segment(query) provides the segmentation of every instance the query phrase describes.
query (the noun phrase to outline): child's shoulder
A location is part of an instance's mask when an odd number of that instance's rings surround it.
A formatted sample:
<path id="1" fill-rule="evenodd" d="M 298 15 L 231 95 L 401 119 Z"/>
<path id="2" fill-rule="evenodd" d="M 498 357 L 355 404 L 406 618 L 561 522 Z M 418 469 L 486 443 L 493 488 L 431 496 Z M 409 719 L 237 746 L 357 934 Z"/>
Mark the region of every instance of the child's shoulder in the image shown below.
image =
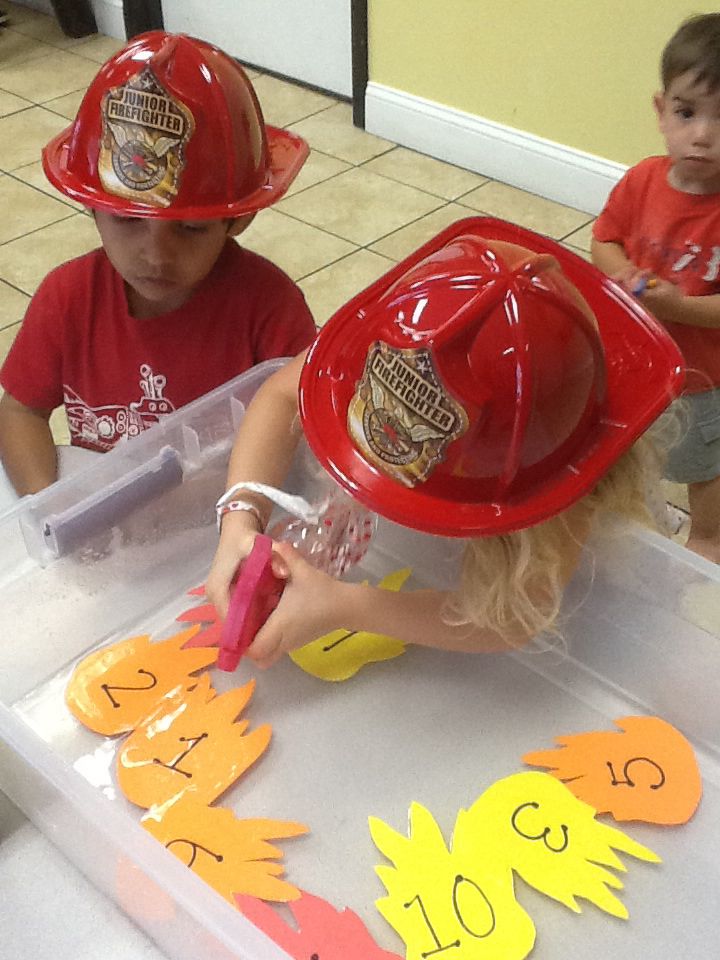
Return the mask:
<path id="1" fill-rule="evenodd" d="M 297 285 L 279 266 L 260 254 L 247 249 L 234 241 L 229 241 L 225 246 L 213 272 L 213 284 L 227 288 L 245 296 L 257 294 L 265 298 L 269 296 L 283 298 L 300 291 Z"/>
<path id="2" fill-rule="evenodd" d="M 246 248 L 234 240 L 230 240 L 225 245 L 217 263 L 218 271 L 223 274 L 266 276 L 279 276 L 289 278 L 281 268 L 266 257 Z"/>
<path id="3" fill-rule="evenodd" d="M 74 287 L 80 278 L 91 275 L 99 271 L 112 271 L 112 267 L 102 247 L 99 247 L 89 252 L 61 263 L 48 273 L 42 281 L 42 287 L 47 288 Z"/>
<path id="4" fill-rule="evenodd" d="M 670 168 L 671 163 L 670 158 L 666 155 L 654 155 L 645 158 L 627 170 L 626 177 L 639 181 L 652 181 L 656 179 L 662 182 L 666 182 L 667 174 Z"/>

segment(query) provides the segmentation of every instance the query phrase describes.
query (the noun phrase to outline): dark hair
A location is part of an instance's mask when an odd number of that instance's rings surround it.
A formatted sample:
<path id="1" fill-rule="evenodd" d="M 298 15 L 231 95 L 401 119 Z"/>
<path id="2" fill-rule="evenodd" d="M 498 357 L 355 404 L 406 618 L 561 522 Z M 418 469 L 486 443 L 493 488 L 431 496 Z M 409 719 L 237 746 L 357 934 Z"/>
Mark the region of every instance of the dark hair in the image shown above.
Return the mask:
<path id="1" fill-rule="evenodd" d="M 694 16 L 684 21 L 664 49 L 661 61 L 661 77 L 665 91 L 676 78 L 689 71 L 696 72 L 696 83 L 705 83 L 712 93 L 720 89 L 720 12 Z"/>

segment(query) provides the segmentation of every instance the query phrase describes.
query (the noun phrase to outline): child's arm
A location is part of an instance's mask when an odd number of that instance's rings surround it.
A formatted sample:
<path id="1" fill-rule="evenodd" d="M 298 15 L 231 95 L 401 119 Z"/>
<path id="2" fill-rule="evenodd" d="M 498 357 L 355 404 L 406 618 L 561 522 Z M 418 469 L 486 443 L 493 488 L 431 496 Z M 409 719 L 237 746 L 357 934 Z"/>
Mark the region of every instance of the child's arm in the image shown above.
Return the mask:
<path id="1" fill-rule="evenodd" d="M 281 487 L 291 464 L 301 433 L 297 404 L 298 382 L 305 356 L 304 352 L 290 361 L 260 387 L 246 411 L 233 446 L 227 477 L 227 490 L 240 481 L 260 482 L 276 487 Z M 206 584 L 206 594 L 223 618 L 227 615 L 230 585 L 240 562 L 249 552 L 260 527 L 256 517 L 247 510 L 226 514 L 222 521 L 220 540 Z M 261 495 L 243 491 L 236 496 L 257 506 L 265 526 L 273 506 Z"/>
<path id="2" fill-rule="evenodd" d="M 337 580 L 315 569 L 289 543 L 274 544 L 274 572 L 287 581 L 278 605 L 256 636 L 245 654 L 262 668 L 269 667 L 284 654 L 334 630 L 363 631 L 388 635 L 407 643 L 460 652 L 481 653 L 503 651 L 524 645 L 532 639 L 530 632 L 518 622 L 500 634 L 468 624 L 453 626 L 444 621 L 443 612 L 451 596 L 446 592 L 428 589 L 396 592 Z M 590 517 L 580 504 L 567 513 L 568 536 L 565 555 L 559 574 L 562 582 L 567 583 L 573 574 L 590 530 Z"/>
<path id="3" fill-rule="evenodd" d="M 57 454 L 49 424 L 50 410 L 33 409 L 22 404 L 6 392 L 0 400 L 0 455 L 6 472 L 18 495 L 32 494 L 47 487 L 57 479 Z"/>
<path id="4" fill-rule="evenodd" d="M 618 279 L 619 275 L 625 274 L 629 269 L 636 270 L 634 265 L 627 256 L 622 244 L 614 242 L 601 242 L 593 237 L 591 243 L 591 255 L 593 264 L 611 278 Z"/>
<path id="5" fill-rule="evenodd" d="M 720 328 L 720 294 L 701 296 L 685 296 L 677 285 L 658 279 L 654 286 L 645 290 L 641 298 L 642 304 L 661 321 L 706 328 Z"/>
<path id="6" fill-rule="evenodd" d="M 279 604 L 262 627 L 245 655 L 263 669 L 269 667 L 287 653 L 337 629 L 385 634 L 407 643 L 465 652 L 492 652 L 527 643 L 527 633 L 504 637 L 468 626 L 452 627 L 443 622 L 440 614 L 449 595 L 432 589 L 396 592 L 335 579 L 313 567 L 289 544 L 275 543 L 273 571 L 287 581 Z"/>
<path id="7" fill-rule="evenodd" d="M 591 242 L 591 254 L 593 264 L 618 283 L 629 293 L 635 294 L 639 281 L 650 279 L 651 271 L 639 268 L 627 257 L 623 245 L 612 241 L 604 242 L 593 238 Z"/>

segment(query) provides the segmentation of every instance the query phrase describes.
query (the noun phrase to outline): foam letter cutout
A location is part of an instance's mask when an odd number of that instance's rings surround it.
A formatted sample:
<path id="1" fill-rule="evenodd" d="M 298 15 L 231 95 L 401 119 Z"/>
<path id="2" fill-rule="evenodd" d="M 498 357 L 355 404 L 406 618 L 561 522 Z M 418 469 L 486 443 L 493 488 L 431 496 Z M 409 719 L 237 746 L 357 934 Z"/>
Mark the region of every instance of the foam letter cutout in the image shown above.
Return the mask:
<path id="1" fill-rule="evenodd" d="M 294 901 L 289 905 L 299 929 L 293 929 L 268 905 L 248 896 L 236 895 L 236 902 L 241 912 L 254 924 L 295 960 L 310 960 L 313 956 L 321 960 L 400 960 L 399 956 L 384 950 L 377 946 L 359 917 L 348 909 L 339 911 L 320 898 L 302 891 L 300 899 Z"/>
<path id="2" fill-rule="evenodd" d="M 692 746 L 676 728 L 657 717 L 630 716 L 614 721 L 622 732 L 596 732 L 556 737 L 559 748 L 525 754 L 523 761 L 530 765 L 548 768 L 551 774 L 565 783 L 577 797 L 593 806 L 600 813 L 609 813 L 618 821 L 637 820 L 666 825 L 683 824 L 691 818 L 698 806 L 702 792 L 702 782 Z"/>
<path id="3" fill-rule="evenodd" d="M 118 785 L 130 801 L 144 808 L 163 804 L 176 796 L 187 792 L 206 805 L 212 802 L 243 774 L 263 753 L 270 741 L 271 727 L 266 724 L 245 736 L 249 721 L 234 722 L 252 696 L 255 681 L 217 696 L 212 688 L 207 674 L 203 674 L 192 691 L 180 688 L 167 696 L 157 709 L 134 730 L 123 744 L 117 758 Z"/>
<path id="4" fill-rule="evenodd" d="M 392 659 L 405 652 L 405 645 L 399 640 L 380 634 L 339 629 L 321 637 L 290 653 L 291 659 L 307 673 L 326 681 L 343 681 L 353 676 L 366 664 Z M 408 567 L 390 573 L 379 582 L 379 588 L 398 592 L 412 572 Z"/>
<path id="5" fill-rule="evenodd" d="M 197 647 L 219 647 L 222 628 L 222 623 L 219 619 L 214 604 L 204 603 L 183 612 L 175 619 L 180 622 L 187 622 L 195 624 L 206 624 L 204 628 L 190 638 L 186 646 L 190 648 Z M 206 591 L 203 584 L 187 592 L 192 596 L 204 596 Z"/>
<path id="6" fill-rule="evenodd" d="M 266 900 L 287 901 L 300 897 L 300 890 L 282 878 L 283 865 L 269 861 L 282 858 L 282 851 L 267 841 L 275 839 L 294 837 L 309 832 L 306 826 L 295 822 L 264 819 L 239 819 L 229 810 L 218 807 L 207 807 L 192 797 L 185 794 L 149 811 L 141 821 L 145 829 L 234 906 L 234 892 L 239 892 Z"/>
<path id="7" fill-rule="evenodd" d="M 409 816 L 409 838 L 402 836 L 377 818 L 369 818 L 371 835 L 377 847 L 395 866 L 377 866 L 376 871 L 387 890 L 388 896 L 375 902 L 380 912 L 406 943 L 408 960 L 424 960 L 431 956 L 444 954 L 462 960 L 522 960 L 532 950 L 535 940 L 535 929 L 532 920 L 515 899 L 512 872 L 501 857 L 498 861 L 475 856 L 472 844 L 466 844 L 455 834 L 452 851 L 448 850 L 440 830 L 429 811 L 418 803 L 412 803 Z"/>
<path id="8" fill-rule="evenodd" d="M 582 912 L 574 897 L 583 897 L 611 915 L 626 919 L 628 910 L 607 888 L 623 888 L 621 880 L 604 866 L 623 871 L 627 870 L 612 848 L 640 859 L 656 863 L 661 861 L 655 853 L 633 840 L 621 831 L 595 820 L 595 810 L 575 797 L 565 785 L 548 774 L 537 772 L 525 772 L 501 779 L 488 788 L 467 811 L 460 810 L 455 827 L 456 843 L 467 845 L 468 857 L 481 862 L 499 860 L 511 867 L 530 885 L 575 911 Z"/>
<path id="9" fill-rule="evenodd" d="M 133 729 L 153 711 L 168 692 L 179 687 L 192 685 L 197 681 L 193 674 L 215 662 L 218 650 L 190 650 L 182 649 L 200 628 L 196 626 L 185 630 L 164 641 L 151 643 L 148 635 L 131 638 L 93 652 L 77 665 L 66 688 L 65 703 L 76 718 L 94 732 L 108 736 L 125 733 Z"/>

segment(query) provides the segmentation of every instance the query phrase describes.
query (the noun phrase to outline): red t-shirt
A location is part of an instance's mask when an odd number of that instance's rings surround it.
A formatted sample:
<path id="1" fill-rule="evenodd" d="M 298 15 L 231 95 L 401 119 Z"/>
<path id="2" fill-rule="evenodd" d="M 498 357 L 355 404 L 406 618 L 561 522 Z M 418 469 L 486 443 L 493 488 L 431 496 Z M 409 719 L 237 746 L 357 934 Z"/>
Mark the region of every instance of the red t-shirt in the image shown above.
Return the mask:
<path id="1" fill-rule="evenodd" d="M 720 293 L 720 194 L 694 195 L 677 190 L 667 182 L 671 163 L 669 157 L 649 157 L 629 170 L 612 191 L 605 207 L 592 228 L 594 236 L 599 242 L 614 242 L 622 245 L 627 256 L 637 267 L 649 270 L 660 278 L 677 284 L 686 296 L 702 296 Z M 667 322 L 666 326 L 683 353 L 688 369 L 686 392 L 701 392 L 720 385 L 720 330 Z"/>
<path id="2" fill-rule="evenodd" d="M 176 310 L 154 318 L 138 320 L 129 315 L 123 281 L 101 248 L 60 266 L 46 277 L 29 305 L 23 324 L 0 372 L 0 381 L 5 390 L 21 403 L 32 408 L 51 409 L 64 403 L 68 415 L 72 444 L 106 452 L 121 439 L 136 435 L 163 417 L 266 359 L 295 355 L 311 343 L 317 330 L 301 291 L 290 278 L 270 262 L 229 240 L 211 271 L 186 304 Z"/>

